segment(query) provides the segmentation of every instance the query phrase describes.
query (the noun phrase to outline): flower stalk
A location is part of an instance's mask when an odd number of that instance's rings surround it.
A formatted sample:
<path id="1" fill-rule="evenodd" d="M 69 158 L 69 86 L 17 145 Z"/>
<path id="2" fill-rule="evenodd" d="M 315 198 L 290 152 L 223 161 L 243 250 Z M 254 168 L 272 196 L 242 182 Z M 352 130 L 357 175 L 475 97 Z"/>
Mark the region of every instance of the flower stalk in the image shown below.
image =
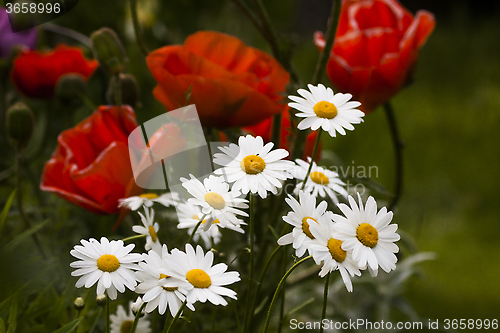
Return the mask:
<path id="1" fill-rule="evenodd" d="M 175 316 L 168 327 L 168 330 L 166 324 L 163 333 L 170 333 L 172 330 L 174 325 L 180 316 L 186 304 L 187 300 L 187 298 L 186 298 L 177 312 Z"/>
<path id="2" fill-rule="evenodd" d="M 303 191 L 305 187 L 307 181 L 310 175 L 312 168 L 317 152 L 318 147 L 320 142 L 321 135 L 323 131 L 321 127 L 320 129 L 319 127 L 318 132 L 313 149 L 312 155 L 311 158 L 311 162 L 308 169 L 301 187 L 300 190 Z"/>
<path id="3" fill-rule="evenodd" d="M 403 180 L 403 152 L 404 144 L 401 139 L 398 128 L 394 110 L 391 104 L 388 102 L 384 104 L 384 109 L 386 117 L 388 121 L 391 138 L 393 144 L 395 156 L 395 174 L 393 197 L 390 203 L 387 208 L 392 211 L 397 204 L 400 198 L 402 190 Z"/>
<path id="4" fill-rule="evenodd" d="M 269 308 L 266 320 L 264 330 L 263 328 L 263 333 L 266 333 L 268 330 L 270 319 L 274 305 L 278 297 L 280 291 L 289 275 L 301 264 L 311 258 L 313 257 L 311 256 L 307 256 L 294 264 L 285 274 L 280 281 L 277 287 L 270 305 Z"/>
<path id="5" fill-rule="evenodd" d="M 327 305 L 328 297 L 329 282 L 331 274 L 332 273 L 328 273 L 325 279 L 324 293 L 323 300 L 323 305 L 321 319 L 320 323 L 322 323 L 325 318 L 326 314 Z M 321 324 L 320 333 L 323 333 L 324 328 Z"/>
<path id="6" fill-rule="evenodd" d="M 144 56 L 146 56 L 149 54 L 149 50 L 144 40 L 142 30 L 138 19 L 137 4 L 137 0 L 130 0 L 130 7 L 134 30 L 137 43 L 140 49 Z"/>
<path id="7" fill-rule="evenodd" d="M 136 314 L 131 328 L 130 333 L 135 333 L 136 331 L 136 330 L 140 316 L 141 316 L 142 311 L 146 305 L 148 303 L 144 302 L 143 303 Z"/>

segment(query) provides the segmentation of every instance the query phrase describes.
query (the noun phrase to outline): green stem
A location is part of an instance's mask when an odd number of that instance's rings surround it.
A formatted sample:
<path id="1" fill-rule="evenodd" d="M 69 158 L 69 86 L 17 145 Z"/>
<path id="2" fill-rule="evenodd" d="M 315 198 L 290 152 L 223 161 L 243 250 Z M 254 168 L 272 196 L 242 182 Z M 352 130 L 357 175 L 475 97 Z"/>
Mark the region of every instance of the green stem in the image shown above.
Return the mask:
<path id="1" fill-rule="evenodd" d="M 385 113 L 388 121 L 395 154 L 395 177 L 394 192 L 392 200 L 388 206 L 388 210 L 393 210 L 400 198 L 402 190 L 403 178 L 403 156 L 402 156 L 404 145 L 400 137 L 394 110 L 390 102 L 386 102 L 384 106 Z"/>
<path id="2" fill-rule="evenodd" d="M 31 229 L 32 225 L 29 219 L 24 210 L 22 196 L 22 172 L 23 158 L 22 149 L 18 149 L 17 154 L 17 201 L 18 208 L 21 218 L 28 229 Z M 33 233 L 32 236 L 34 242 L 40 253 L 44 259 L 47 259 L 46 253 L 43 249 L 36 233 Z"/>
<path id="3" fill-rule="evenodd" d="M 207 214 L 204 214 L 197 224 L 196 225 L 191 234 L 189 238 L 187 243 L 190 244 L 196 232 L 200 226 L 203 222 Z"/>
<path id="4" fill-rule="evenodd" d="M 144 56 L 146 56 L 149 54 L 149 50 L 147 47 L 143 38 L 142 30 L 139 23 L 137 9 L 137 0 L 130 0 L 130 5 L 131 13 L 134 29 L 136 39 L 139 47 Z"/>
<path id="5" fill-rule="evenodd" d="M 255 196 L 250 193 L 249 204 L 249 232 L 250 262 L 249 279 L 247 295 L 246 318 L 245 327 L 249 326 L 251 320 L 252 314 L 250 313 L 251 309 L 252 299 L 252 289 L 254 274 L 254 212 Z"/>
<path id="6" fill-rule="evenodd" d="M 80 92 L 78 92 L 77 95 L 80 100 L 89 108 L 92 110 L 92 111 L 97 109 L 97 108 L 91 100 L 84 94 Z"/>
<path id="7" fill-rule="evenodd" d="M 274 55 L 278 61 L 282 62 L 283 60 L 281 54 L 279 43 L 279 40 L 268 13 L 262 1 L 263 0 L 253 0 L 255 6 L 257 10 L 257 13 L 261 20 L 263 29 L 264 29 L 265 35 L 264 37 L 267 39 L 272 49 Z"/>
<path id="8" fill-rule="evenodd" d="M 255 310 L 256 302 L 257 299 L 260 293 L 260 292 L 263 282 L 265 275 L 272 261 L 276 255 L 282 247 L 278 246 L 272 253 L 269 258 L 268 258 L 262 271 L 259 280 L 259 282 L 253 296 L 252 304 L 251 305 L 250 310 L 247 315 L 251 316 L 249 317 L 248 317 L 245 323 L 245 331 L 243 332 L 249 332 L 251 328 L 251 321 Z"/>
<path id="9" fill-rule="evenodd" d="M 44 30 L 59 34 L 73 39 L 89 47 L 90 48 L 91 47 L 91 43 L 90 38 L 74 30 L 58 25 L 51 23 L 46 23 L 40 26 Z"/>
<path id="10" fill-rule="evenodd" d="M 274 148 L 279 148 L 281 143 L 280 141 L 281 139 L 282 124 L 283 116 L 281 111 L 278 115 L 277 113 L 273 118 L 272 125 L 272 141 L 274 144 Z"/>
<path id="11" fill-rule="evenodd" d="M 163 333 L 170 333 L 176 321 L 177 321 L 181 314 L 186 304 L 187 300 L 187 298 L 186 298 L 177 312 L 175 316 L 168 327 L 168 331 L 167 329 L 167 325 L 166 324 Z"/>
<path id="12" fill-rule="evenodd" d="M 248 5 L 242 0 L 231 0 L 235 5 L 239 7 L 242 12 L 249 18 L 252 23 L 261 34 L 267 39 L 265 35 L 267 35 L 266 34 L 260 22 L 259 23 L 259 19 Z"/>
<path id="13" fill-rule="evenodd" d="M 312 168 L 316 155 L 318 147 L 320 142 L 320 138 L 323 131 L 322 128 L 319 128 L 313 149 L 311 160 L 310 164 L 304 179 L 302 185 L 300 189 L 301 191 L 304 190 L 305 186 L 311 172 Z"/>
<path id="14" fill-rule="evenodd" d="M 279 320 L 278 322 L 279 324 L 277 333 L 281 333 L 282 329 L 282 325 L 284 316 L 285 305 L 286 295 L 286 285 L 283 285 L 282 291 L 281 291 L 280 295 L 281 299 L 280 306 Z M 283 253 L 283 265 L 282 270 L 283 274 L 285 274 L 288 260 L 288 249 L 286 246 Z"/>
<path id="15" fill-rule="evenodd" d="M 106 328 L 105 332 L 108 333 L 110 333 L 110 301 L 109 294 L 108 296 L 106 292 Z"/>
<path id="16" fill-rule="evenodd" d="M 146 305 L 148 303 L 144 302 L 139 309 L 139 310 L 135 316 L 132 327 L 130 331 L 130 333 L 135 333 L 141 313 L 143 309 Z"/>
<path id="17" fill-rule="evenodd" d="M 326 310 L 327 306 L 328 295 L 329 281 L 331 273 L 328 273 L 325 280 L 324 292 L 323 303 L 322 314 L 320 323 L 322 323 L 325 318 L 326 314 Z M 320 333 L 323 333 L 323 329 L 325 328 L 321 324 Z"/>
<path id="18" fill-rule="evenodd" d="M 141 235 L 136 235 L 132 236 L 122 239 L 122 240 L 124 243 L 130 241 L 147 237 L 147 235 L 145 234 L 139 234 Z"/>
<path id="19" fill-rule="evenodd" d="M 329 59 L 330 52 L 333 46 L 340 16 L 340 12 L 342 0 L 333 0 L 332 6 L 329 25 L 327 29 L 325 37 L 326 41 L 325 46 L 319 57 L 313 77 L 311 84 L 316 85 L 320 82 L 324 72 Z"/>
<path id="20" fill-rule="evenodd" d="M 266 333 L 268 329 L 270 321 L 270 319 L 274 305 L 278 297 L 277 297 L 287 278 L 299 265 L 311 258 L 312 258 L 312 256 L 308 256 L 295 263 L 285 274 L 279 283 L 277 288 L 275 292 L 269 308 L 264 328 L 263 333 Z"/>

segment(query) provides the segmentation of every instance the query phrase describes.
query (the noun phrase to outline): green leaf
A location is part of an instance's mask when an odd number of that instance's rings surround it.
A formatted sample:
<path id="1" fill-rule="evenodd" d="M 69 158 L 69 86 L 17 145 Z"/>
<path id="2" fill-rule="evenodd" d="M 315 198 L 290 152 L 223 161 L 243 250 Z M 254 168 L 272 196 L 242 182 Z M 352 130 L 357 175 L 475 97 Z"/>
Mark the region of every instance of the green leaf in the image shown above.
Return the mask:
<path id="1" fill-rule="evenodd" d="M 6 331 L 5 325 L 3 320 L 4 319 L 0 318 L 0 333 L 5 333 Z"/>
<path id="2" fill-rule="evenodd" d="M 9 211 L 15 197 L 15 196 L 17 189 L 14 189 L 14 190 L 9 197 L 1 213 L 0 214 L 0 233 L 2 229 L 6 219 L 8 211 Z"/>
<path id="3" fill-rule="evenodd" d="M 35 225 L 31 228 L 25 231 L 15 238 L 5 246 L 4 250 L 7 252 L 12 250 L 16 248 L 22 241 L 29 237 L 40 229 L 46 224 L 50 221 L 47 219 Z"/>
<path id="4" fill-rule="evenodd" d="M 14 332 L 16 329 L 17 323 L 18 303 L 18 293 L 16 292 L 13 297 L 7 322 L 8 322 L 9 326 L 8 330 Z"/>
<path id="5" fill-rule="evenodd" d="M 66 325 L 55 331 L 52 332 L 54 333 L 69 333 L 75 330 L 75 328 L 77 328 L 81 320 L 81 318 L 78 318 L 74 320 Z"/>

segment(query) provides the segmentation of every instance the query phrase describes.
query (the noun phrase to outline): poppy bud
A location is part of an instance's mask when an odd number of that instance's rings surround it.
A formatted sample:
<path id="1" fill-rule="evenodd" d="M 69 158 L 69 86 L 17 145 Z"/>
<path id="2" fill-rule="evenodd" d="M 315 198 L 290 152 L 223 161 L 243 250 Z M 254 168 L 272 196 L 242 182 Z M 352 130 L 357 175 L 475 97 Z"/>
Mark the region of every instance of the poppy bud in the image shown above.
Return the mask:
<path id="1" fill-rule="evenodd" d="M 77 297 L 74 302 L 74 308 L 79 311 L 82 310 L 85 306 L 85 302 L 83 298 L 81 297 Z"/>
<path id="2" fill-rule="evenodd" d="M 10 107 L 7 111 L 7 117 L 6 121 L 7 133 L 12 145 L 17 148 L 21 149 L 27 146 L 29 142 L 33 132 L 34 126 L 34 117 L 32 111 L 26 104 L 22 102 L 18 102 Z"/>
<path id="3" fill-rule="evenodd" d="M 82 104 L 81 96 L 85 94 L 86 83 L 83 76 L 79 74 L 73 73 L 63 75 L 57 82 L 56 85 L 56 90 L 55 92 L 62 105 L 66 107 L 70 107 L 72 106 L 76 108 Z"/>
<path id="4" fill-rule="evenodd" d="M 139 97 L 139 89 L 138 84 L 134 76 L 130 74 L 123 74 L 121 73 L 119 74 L 121 86 L 121 103 L 128 105 L 135 109 L 138 103 Z M 107 90 L 106 97 L 107 102 L 111 105 L 116 105 L 115 96 L 116 81 L 116 76 L 113 76 L 111 79 Z"/>
<path id="5" fill-rule="evenodd" d="M 92 33 L 90 37 L 95 58 L 99 61 L 100 65 L 111 75 L 121 72 L 125 67 L 127 59 L 124 47 L 117 35 L 111 28 L 102 28 Z"/>

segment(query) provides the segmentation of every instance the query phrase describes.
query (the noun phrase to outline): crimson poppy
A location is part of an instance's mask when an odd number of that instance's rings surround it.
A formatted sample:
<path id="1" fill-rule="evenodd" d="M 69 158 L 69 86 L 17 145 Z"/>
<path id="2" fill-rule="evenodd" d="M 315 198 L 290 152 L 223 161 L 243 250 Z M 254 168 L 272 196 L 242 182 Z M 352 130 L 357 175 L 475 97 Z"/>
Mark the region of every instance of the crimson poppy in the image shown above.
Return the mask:
<path id="1" fill-rule="evenodd" d="M 80 48 L 64 45 L 60 45 L 51 51 L 47 52 L 34 50 L 35 51 L 23 51 L 14 61 L 11 76 L 13 83 L 22 94 L 32 98 L 49 98 L 53 97 L 57 81 L 62 75 L 70 73 L 76 73 L 82 75 L 83 79 L 88 79 L 98 66 L 97 60 L 90 60 L 85 58 Z"/>
<path id="2" fill-rule="evenodd" d="M 241 40 L 229 35 L 208 31 L 202 31 L 189 36 L 182 45 L 167 46 L 151 52 L 146 59 L 148 67 L 158 83 L 153 92 L 154 96 L 170 111 L 189 104 L 195 104 L 202 124 L 210 127 L 223 128 L 233 126 L 247 126 L 256 124 L 265 119 L 280 112 L 282 108 L 283 93 L 290 76 L 273 57 L 264 52 L 245 45 Z"/>
<path id="3" fill-rule="evenodd" d="M 433 30 L 435 25 L 434 15 L 422 9 L 416 13 L 415 17 L 396 0 L 344 0 L 341 11 L 339 24 L 327 68 L 327 74 L 334 85 L 342 92 L 348 92 L 353 94 L 354 98 L 362 103 L 361 109 L 367 114 L 396 95 L 403 85 L 409 81 L 418 57 L 419 50 L 424 44 Z M 315 44 L 322 50 L 325 44 L 322 33 L 318 32 L 314 36 Z"/>

